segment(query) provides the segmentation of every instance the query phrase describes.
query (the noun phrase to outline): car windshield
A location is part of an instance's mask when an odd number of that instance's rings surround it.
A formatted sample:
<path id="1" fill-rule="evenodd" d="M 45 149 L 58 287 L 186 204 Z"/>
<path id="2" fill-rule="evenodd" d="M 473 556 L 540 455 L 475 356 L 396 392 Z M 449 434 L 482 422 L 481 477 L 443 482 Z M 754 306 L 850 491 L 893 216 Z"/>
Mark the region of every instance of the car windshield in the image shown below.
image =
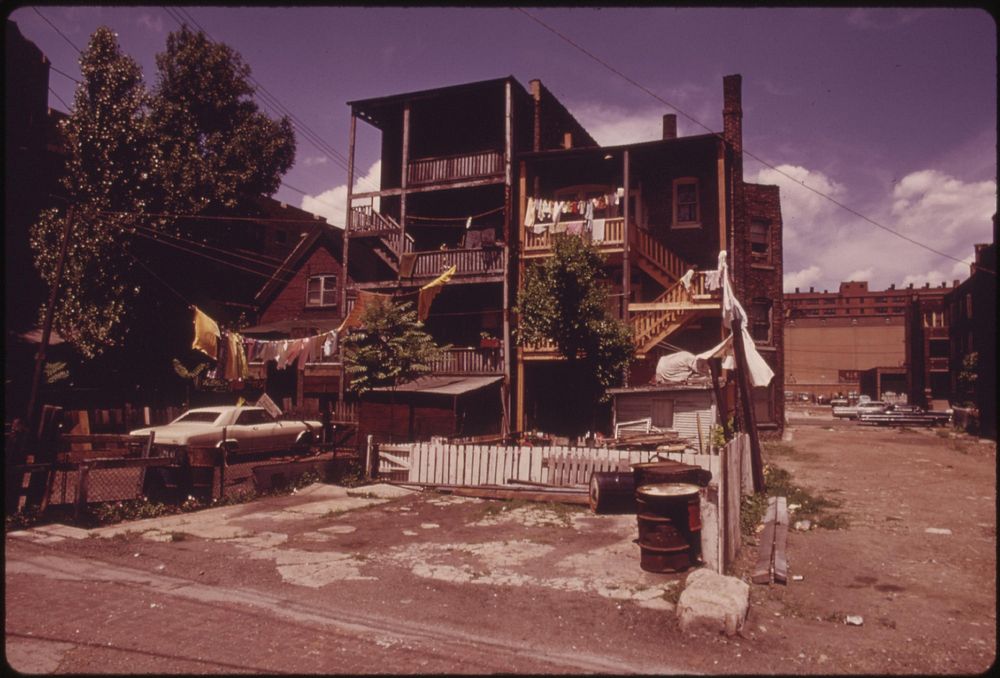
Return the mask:
<path id="1" fill-rule="evenodd" d="M 222 413 L 218 411 L 193 411 L 186 413 L 177 419 L 172 423 L 212 423 L 216 421 Z"/>

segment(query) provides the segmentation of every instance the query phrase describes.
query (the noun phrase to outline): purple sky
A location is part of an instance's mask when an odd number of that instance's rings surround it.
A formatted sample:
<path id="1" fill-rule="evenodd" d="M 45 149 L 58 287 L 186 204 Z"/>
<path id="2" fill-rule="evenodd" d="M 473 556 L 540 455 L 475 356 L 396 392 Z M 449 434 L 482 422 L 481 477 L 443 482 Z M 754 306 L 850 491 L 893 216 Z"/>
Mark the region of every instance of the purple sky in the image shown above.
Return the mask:
<path id="1" fill-rule="evenodd" d="M 227 43 L 243 55 L 257 81 L 340 155 L 346 157 L 349 123 L 347 101 L 512 75 L 525 85 L 536 77 L 557 95 L 602 145 L 656 139 L 663 113 L 678 112 L 679 134 L 702 134 L 706 129 L 721 130 L 722 76 L 743 74 L 744 149 L 769 165 L 745 157 L 746 180 L 781 185 L 785 230 L 785 286 L 835 290 L 841 280 L 868 280 L 872 287 L 965 279 L 969 266 L 897 238 L 791 180 L 790 176 L 884 226 L 960 260 L 970 261 L 974 243 L 989 242 L 996 205 L 997 119 L 996 27 L 990 14 L 974 9 L 799 9 L 553 8 L 528 11 L 607 63 L 677 107 L 675 111 L 608 70 L 516 9 L 194 7 L 184 9 L 215 40 Z M 78 53 L 38 13 L 81 49 L 99 24 L 117 31 L 123 49 L 139 61 L 150 85 L 155 77 L 154 57 L 178 22 L 160 7 L 56 7 L 18 8 L 10 16 L 58 69 L 79 79 Z M 299 136 L 297 160 L 275 197 L 343 224 L 346 172 L 343 162 Z M 361 122 L 357 150 L 357 174 L 369 174 L 378 155 L 379 134 Z M 49 106 L 62 110 L 72 101 L 74 82 L 53 71 Z"/>

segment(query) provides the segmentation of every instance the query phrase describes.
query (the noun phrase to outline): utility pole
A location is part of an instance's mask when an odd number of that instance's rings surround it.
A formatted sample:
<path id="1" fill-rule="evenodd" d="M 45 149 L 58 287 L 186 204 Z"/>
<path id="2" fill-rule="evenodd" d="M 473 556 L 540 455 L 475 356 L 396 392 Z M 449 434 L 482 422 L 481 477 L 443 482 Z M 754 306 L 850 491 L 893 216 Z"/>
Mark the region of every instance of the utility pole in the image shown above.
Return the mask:
<path id="1" fill-rule="evenodd" d="M 72 227 L 73 215 L 73 208 L 71 205 L 67 210 L 62 241 L 54 280 L 51 286 L 43 327 L 42 335 L 36 355 L 32 384 L 26 414 L 26 420 L 30 436 L 35 429 L 35 411 L 42 373 L 53 324 L 54 311 L 58 290 L 60 285 Z"/>
<path id="2" fill-rule="evenodd" d="M 742 319 L 738 317 L 732 319 L 733 345 L 737 368 L 737 381 L 740 393 L 744 418 L 749 436 L 751 449 L 751 464 L 754 489 L 755 493 L 762 493 L 766 490 L 760 443 L 753 410 L 753 403 L 749 380 L 749 376 L 744 349 Z"/>

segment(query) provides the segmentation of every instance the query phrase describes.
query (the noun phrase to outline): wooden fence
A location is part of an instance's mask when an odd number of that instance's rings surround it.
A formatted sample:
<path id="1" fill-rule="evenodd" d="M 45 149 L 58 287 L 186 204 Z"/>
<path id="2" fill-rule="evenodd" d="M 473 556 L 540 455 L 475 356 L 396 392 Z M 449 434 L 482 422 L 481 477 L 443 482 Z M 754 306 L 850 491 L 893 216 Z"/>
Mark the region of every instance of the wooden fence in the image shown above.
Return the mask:
<path id="1" fill-rule="evenodd" d="M 702 536 L 702 554 L 707 567 L 724 573 L 741 549 L 740 516 L 742 497 L 753 492 L 749 436 L 740 434 L 714 453 L 661 452 L 654 450 L 623 450 L 604 448 L 538 447 L 507 447 L 437 443 L 383 444 L 378 447 L 379 475 L 398 481 L 438 485 L 515 485 L 519 481 L 532 484 L 586 487 L 594 471 L 629 470 L 631 464 L 659 460 L 670 460 L 692 465 L 711 471 L 712 478 L 707 487 L 701 488 Z"/>

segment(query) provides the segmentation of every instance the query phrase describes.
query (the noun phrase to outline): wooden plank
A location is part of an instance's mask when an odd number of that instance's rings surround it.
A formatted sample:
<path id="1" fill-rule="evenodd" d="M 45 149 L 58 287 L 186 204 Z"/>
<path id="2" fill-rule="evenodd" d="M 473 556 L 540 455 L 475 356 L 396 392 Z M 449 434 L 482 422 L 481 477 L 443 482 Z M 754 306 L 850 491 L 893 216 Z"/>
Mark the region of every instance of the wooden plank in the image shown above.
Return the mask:
<path id="1" fill-rule="evenodd" d="M 739 437 L 739 455 L 740 461 L 742 494 L 748 496 L 753 494 L 753 481 L 751 455 L 751 450 L 749 436 L 742 433 Z"/>
<path id="2" fill-rule="evenodd" d="M 787 565 L 786 548 L 789 520 L 786 497 L 778 497 L 776 505 L 776 526 L 774 542 L 774 579 L 776 583 L 787 584 Z"/>
<path id="3" fill-rule="evenodd" d="M 768 501 L 768 506 L 765 519 L 765 527 L 761 535 L 758 557 L 751 579 L 754 583 L 763 584 L 769 583 L 771 579 L 776 515 L 776 497 L 771 497 Z"/>
<path id="4" fill-rule="evenodd" d="M 457 487 L 451 490 L 452 494 L 459 496 L 500 499 L 520 499 L 529 501 L 554 502 L 589 506 L 589 497 L 585 491 L 572 492 L 558 491 L 521 490 L 512 488 Z"/>

